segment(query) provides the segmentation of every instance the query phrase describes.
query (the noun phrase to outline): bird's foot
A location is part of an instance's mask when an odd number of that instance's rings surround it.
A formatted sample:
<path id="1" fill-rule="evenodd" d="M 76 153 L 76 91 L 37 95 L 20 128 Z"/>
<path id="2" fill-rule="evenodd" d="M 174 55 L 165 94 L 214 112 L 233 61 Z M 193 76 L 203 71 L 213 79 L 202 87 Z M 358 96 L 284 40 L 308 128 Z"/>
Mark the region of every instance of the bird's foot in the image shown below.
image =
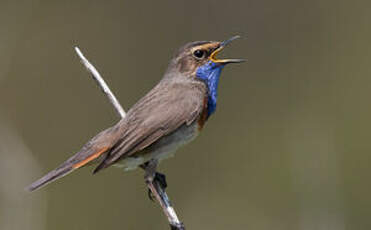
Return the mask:
<path id="1" fill-rule="evenodd" d="M 164 174 L 156 172 L 155 174 L 154 181 L 158 183 L 163 190 L 165 190 L 166 189 L 168 185 L 167 186 L 166 176 Z"/>
<path id="2" fill-rule="evenodd" d="M 159 186 L 160 186 L 160 187 L 164 192 L 167 187 L 166 176 L 164 174 L 156 172 L 154 177 L 153 180 L 153 184 L 155 184 Z M 150 200 L 153 201 L 154 201 L 154 197 L 155 198 L 152 192 L 148 188 L 148 195 Z"/>

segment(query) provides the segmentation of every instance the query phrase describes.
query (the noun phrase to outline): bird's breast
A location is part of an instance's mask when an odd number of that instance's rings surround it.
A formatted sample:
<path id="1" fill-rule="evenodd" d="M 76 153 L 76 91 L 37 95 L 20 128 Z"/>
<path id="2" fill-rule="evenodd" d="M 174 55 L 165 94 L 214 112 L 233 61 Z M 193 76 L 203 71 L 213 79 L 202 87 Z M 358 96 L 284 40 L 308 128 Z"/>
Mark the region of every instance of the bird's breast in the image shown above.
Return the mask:
<path id="1" fill-rule="evenodd" d="M 195 121 L 189 125 L 184 124 L 175 131 L 168 135 L 162 137 L 154 143 L 147 148 L 137 153 L 132 156 L 125 158 L 115 164 L 117 166 L 122 167 L 126 170 L 131 170 L 136 168 L 140 165 L 152 159 L 156 159 L 161 161 L 174 155 L 174 154 L 178 148 L 188 143 L 198 136 L 199 130 L 197 121 Z"/>
<path id="2" fill-rule="evenodd" d="M 204 125 L 205 124 L 207 120 L 209 115 L 208 106 L 208 98 L 209 97 L 205 96 L 203 102 L 203 108 L 197 123 L 198 125 L 198 131 L 201 131 L 203 129 Z"/>

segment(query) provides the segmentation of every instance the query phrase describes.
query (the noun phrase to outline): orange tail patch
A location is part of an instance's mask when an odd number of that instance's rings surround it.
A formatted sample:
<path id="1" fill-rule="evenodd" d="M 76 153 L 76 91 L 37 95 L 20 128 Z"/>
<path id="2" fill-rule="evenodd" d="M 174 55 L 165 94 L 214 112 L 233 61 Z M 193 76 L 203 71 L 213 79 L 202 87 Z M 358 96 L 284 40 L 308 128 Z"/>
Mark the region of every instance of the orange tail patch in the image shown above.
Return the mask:
<path id="1" fill-rule="evenodd" d="M 73 165 L 72 167 L 75 169 L 79 168 L 83 166 L 89 162 L 97 158 L 102 154 L 108 150 L 110 148 L 106 147 L 91 155 L 85 159 Z"/>

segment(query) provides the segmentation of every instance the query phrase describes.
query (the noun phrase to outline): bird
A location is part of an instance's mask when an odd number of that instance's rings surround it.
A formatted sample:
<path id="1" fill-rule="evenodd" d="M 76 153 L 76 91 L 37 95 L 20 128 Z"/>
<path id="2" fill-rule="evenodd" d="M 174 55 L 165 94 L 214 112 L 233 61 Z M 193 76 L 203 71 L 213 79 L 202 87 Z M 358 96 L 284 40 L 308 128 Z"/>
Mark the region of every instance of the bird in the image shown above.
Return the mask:
<path id="1" fill-rule="evenodd" d="M 166 181 L 165 176 L 157 171 L 158 164 L 163 160 L 173 155 L 177 149 L 193 140 L 203 129 L 206 122 L 216 109 L 218 92 L 218 87 L 221 71 L 227 64 L 244 62 L 244 59 L 217 59 L 217 54 L 239 36 L 235 36 L 223 41 L 199 41 L 187 43 L 177 51 L 171 60 L 162 78 L 155 87 L 130 108 L 125 117 L 120 120 L 114 125 L 99 133 L 85 144 L 78 152 L 56 168 L 25 188 L 29 191 L 34 191 L 72 172 L 85 166 L 95 164 L 94 174 L 112 165 L 121 167 L 128 171 L 138 168 L 144 169 L 145 179 L 150 181 L 157 180 L 161 182 L 161 186 L 166 187 Z"/>

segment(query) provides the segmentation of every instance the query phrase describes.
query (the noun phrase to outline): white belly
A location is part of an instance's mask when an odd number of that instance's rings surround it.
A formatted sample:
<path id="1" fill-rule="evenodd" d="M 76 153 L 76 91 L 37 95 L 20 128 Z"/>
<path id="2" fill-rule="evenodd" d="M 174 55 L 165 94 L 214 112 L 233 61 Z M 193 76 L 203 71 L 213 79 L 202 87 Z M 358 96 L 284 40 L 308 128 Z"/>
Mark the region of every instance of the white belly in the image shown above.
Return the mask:
<path id="1" fill-rule="evenodd" d="M 176 151 L 179 147 L 188 143 L 194 139 L 198 135 L 199 131 L 198 130 L 198 126 L 197 122 L 195 122 L 189 126 L 183 125 L 176 131 L 168 135 L 161 138 L 142 152 L 135 154 L 131 157 L 127 157 L 123 159 L 114 165 L 119 167 L 123 167 L 125 171 L 131 170 L 135 169 L 142 164 L 152 159 L 157 159 L 159 162 L 170 157 L 174 155 Z"/>

